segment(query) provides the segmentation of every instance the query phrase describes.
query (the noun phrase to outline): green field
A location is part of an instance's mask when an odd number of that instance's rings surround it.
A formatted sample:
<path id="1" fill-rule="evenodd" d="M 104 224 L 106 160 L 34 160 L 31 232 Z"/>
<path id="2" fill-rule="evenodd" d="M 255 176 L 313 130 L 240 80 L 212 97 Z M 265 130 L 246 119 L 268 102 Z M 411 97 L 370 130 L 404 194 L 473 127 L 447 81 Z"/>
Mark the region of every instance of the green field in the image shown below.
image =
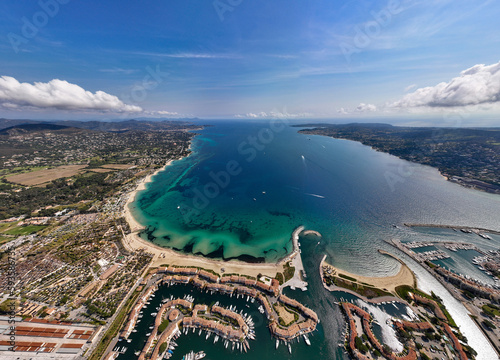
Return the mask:
<path id="1" fill-rule="evenodd" d="M 47 227 L 47 225 L 28 225 L 26 226 L 18 226 L 7 230 L 3 232 L 3 234 L 10 235 L 16 235 L 20 236 L 23 235 L 27 235 L 35 233 Z"/>

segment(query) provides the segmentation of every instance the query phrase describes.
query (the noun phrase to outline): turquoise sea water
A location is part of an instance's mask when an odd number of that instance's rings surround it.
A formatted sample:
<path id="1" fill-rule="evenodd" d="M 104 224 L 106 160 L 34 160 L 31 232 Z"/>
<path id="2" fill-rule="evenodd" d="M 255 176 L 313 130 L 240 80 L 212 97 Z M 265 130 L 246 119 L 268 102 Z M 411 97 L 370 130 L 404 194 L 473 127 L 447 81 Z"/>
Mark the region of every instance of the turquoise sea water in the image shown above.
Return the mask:
<path id="1" fill-rule="evenodd" d="M 336 257 L 337 264 L 354 271 L 360 268 L 381 274 L 393 272 L 397 266 L 395 262 L 373 253 L 373 248 L 383 240 L 396 237 L 403 238 L 417 233 L 406 228 L 393 228 L 393 224 L 400 225 L 405 222 L 471 225 L 500 230 L 499 213 L 500 197 L 466 189 L 444 180 L 436 169 L 407 162 L 354 142 L 299 134 L 297 128 L 263 122 L 249 123 L 229 122 L 218 122 L 202 131 L 193 141 L 193 155 L 178 161 L 153 178 L 146 191 L 141 191 L 132 207 L 133 215 L 148 229 L 141 235 L 157 244 L 190 253 L 219 258 L 239 258 L 249 261 L 274 261 L 285 255 L 291 248 L 290 235 L 294 228 L 300 225 L 319 231 L 323 236 L 322 243 L 325 252 Z M 380 261 L 366 263 L 374 256 Z"/>
<path id="2" fill-rule="evenodd" d="M 319 231 L 323 236 L 320 241 L 313 236 L 301 238 L 303 260 L 309 283 L 308 292 L 285 290 L 286 293 L 314 309 L 322 321 L 314 337 L 313 346 L 308 349 L 304 343 L 297 344 L 291 356 L 284 349 L 276 353 L 265 326 L 257 331 L 260 347 L 254 345 L 247 355 L 237 355 L 227 351 L 219 344 L 209 344 L 190 336 L 179 342 L 181 352 L 193 345 L 224 358 L 273 359 L 340 359 L 344 357 L 337 346 L 345 324 L 338 308 L 334 305 L 335 295 L 324 291 L 318 275 L 318 265 L 324 253 L 330 262 L 349 271 L 360 274 L 382 276 L 396 273 L 400 267 L 398 262 L 377 252 L 380 248 L 406 258 L 383 241 L 397 238 L 403 241 L 416 241 L 433 239 L 470 241 L 484 249 L 499 248 L 500 236 L 489 242 L 477 236 L 430 228 L 406 228 L 403 223 L 419 223 L 473 226 L 500 230 L 500 196 L 467 189 L 446 181 L 436 169 L 407 162 L 354 142 L 299 134 L 297 128 L 264 122 L 220 121 L 205 129 L 193 141 L 191 156 L 175 162 L 152 180 L 131 205 L 132 212 L 139 222 L 147 227 L 141 236 L 157 244 L 189 253 L 224 259 L 237 258 L 249 261 L 276 261 L 291 249 L 290 234 L 299 225 Z M 461 266 L 459 257 L 448 261 L 465 271 L 473 266 Z M 168 288 L 160 292 L 165 295 L 185 291 Z"/>

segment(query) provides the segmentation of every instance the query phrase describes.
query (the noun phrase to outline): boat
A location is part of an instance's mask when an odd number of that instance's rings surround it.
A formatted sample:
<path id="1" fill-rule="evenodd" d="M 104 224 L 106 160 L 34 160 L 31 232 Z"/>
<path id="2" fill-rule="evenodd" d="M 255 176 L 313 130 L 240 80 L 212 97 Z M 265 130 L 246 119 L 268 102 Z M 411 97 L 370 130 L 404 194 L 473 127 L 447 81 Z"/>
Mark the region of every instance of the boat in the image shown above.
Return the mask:
<path id="1" fill-rule="evenodd" d="M 151 334 L 152 333 L 148 333 L 145 335 L 149 337 Z"/>
<path id="2" fill-rule="evenodd" d="M 207 355 L 202 351 L 201 351 L 195 354 L 195 360 L 198 360 L 203 358 Z"/>
<path id="3" fill-rule="evenodd" d="M 488 240 L 492 240 L 492 238 L 490 236 L 483 233 L 478 233 L 479 236 L 483 238 Z"/>
<path id="4" fill-rule="evenodd" d="M 291 346 L 289 342 L 288 344 L 288 348 L 290 355 L 292 353 Z"/>
<path id="5" fill-rule="evenodd" d="M 279 341 L 277 338 L 276 343 L 276 349 L 277 349 L 279 345 Z"/>
<path id="6" fill-rule="evenodd" d="M 303 336 L 304 340 L 309 347 L 311 344 L 309 338 L 307 337 L 308 336 L 304 334 Z"/>

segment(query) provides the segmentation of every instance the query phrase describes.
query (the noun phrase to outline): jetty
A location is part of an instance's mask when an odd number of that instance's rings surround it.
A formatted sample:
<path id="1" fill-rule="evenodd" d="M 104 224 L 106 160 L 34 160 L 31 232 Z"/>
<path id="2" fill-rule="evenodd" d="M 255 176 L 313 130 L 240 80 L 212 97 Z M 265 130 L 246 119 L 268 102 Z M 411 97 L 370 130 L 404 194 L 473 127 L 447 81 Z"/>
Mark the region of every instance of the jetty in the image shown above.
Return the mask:
<path id="1" fill-rule="evenodd" d="M 404 225 L 411 228 L 412 227 L 420 227 L 439 228 L 452 229 L 459 230 L 465 233 L 474 233 L 480 236 L 481 233 L 485 232 L 493 234 L 500 235 L 500 231 L 489 229 L 482 228 L 478 227 L 464 226 L 454 225 L 432 224 L 420 224 L 408 223 L 404 223 Z"/>
<path id="2" fill-rule="evenodd" d="M 299 288 L 303 290 L 307 290 L 308 283 L 304 279 L 306 275 L 301 256 L 301 252 L 299 238 L 300 235 L 313 235 L 321 237 L 320 233 L 314 230 L 303 230 L 306 228 L 303 226 L 298 226 L 293 232 L 291 238 L 293 246 L 293 250 L 291 254 L 286 257 L 283 262 L 290 261 L 292 266 L 296 269 L 293 277 L 281 286 L 281 289 L 288 287 L 295 288 Z"/>

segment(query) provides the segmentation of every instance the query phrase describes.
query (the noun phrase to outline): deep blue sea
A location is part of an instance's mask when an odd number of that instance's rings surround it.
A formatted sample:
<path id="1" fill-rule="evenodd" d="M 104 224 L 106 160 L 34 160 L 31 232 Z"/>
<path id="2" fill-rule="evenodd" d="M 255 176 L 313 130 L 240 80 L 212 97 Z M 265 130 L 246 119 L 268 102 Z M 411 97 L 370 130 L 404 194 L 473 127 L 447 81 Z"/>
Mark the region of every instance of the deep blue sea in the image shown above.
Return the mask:
<path id="1" fill-rule="evenodd" d="M 500 230 L 500 196 L 469 190 L 446 181 L 436 169 L 407 162 L 390 155 L 378 152 L 357 142 L 299 134 L 298 128 L 286 126 L 281 123 L 228 121 L 214 123 L 193 140 L 193 155 L 176 162 L 153 178 L 146 191 L 140 192 L 133 206 L 133 214 L 140 222 L 148 227 L 143 236 L 160 245 L 191 253 L 224 259 L 239 258 L 249 261 L 276 261 L 291 249 L 290 234 L 299 225 L 319 231 L 323 236 L 324 251 L 336 257 L 337 264 L 355 270 L 361 265 L 367 267 L 366 259 L 373 256 L 373 248 L 383 240 L 396 237 L 403 238 L 414 231 L 392 227 L 406 223 L 455 224 L 476 226 Z M 394 268 L 380 268 L 380 264 L 371 262 L 374 271 L 381 274 Z"/>
<path id="2" fill-rule="evenodd" d="M 482 227 L 500 231 L 500 196 L 467 189 L 447 181 L 434 168 L 411 163 L 374 150 L 357 142 L 300 134 L 297 128 L 279 122 L 246 122 L 235 121 L 215 121 L 193 139 L 191 156 L 175 162 L 157 175 L 137 197 L 131 208 L 134 215 L 147 229 L 140 235 L 159 245 L 202 256 L 258 262 L 273 262 L 284 256 L 292 247 L 289 235 L 299 225 L 318 231 L 323 235 L 320 242 L 315 238 L 302 238 L 302 255 L 310 283 L 308 291 L 289 294 L 313 308 L 323 320 L 315 340 L 319 350 L 317 356 L 310 353 L 308 359 L 342 358 L 337 346 L 344 323 L 338 309 L 331 303 L 336 299 L 322 288 L 317 272 L 319 262 L 324 254 L 328 254 L 330 262 L 351 272 L 379 276 L 393 274 L 399 270 L 399 262 L 376 252 L 380 248 L 404 257 L 383 241 L 395 238 L 405 241 L 433 239 L 445 240 L 451 238 L 472 242 L 485 249 L 500 247 L 500 236 L 489 242 L 479 237 L 445 230 L 406 228 L 403 223 L 445 224 Z M 452 254 L 457 258 L 447 262 L 466 273 L 477 271 L 473 266 L 461 265 L 467 256 L 463 254 Z M 259 354 L 259 359 L 275 359 L 272 355 Z M 295 357 L 283 353 L 283 359 Z"/>

